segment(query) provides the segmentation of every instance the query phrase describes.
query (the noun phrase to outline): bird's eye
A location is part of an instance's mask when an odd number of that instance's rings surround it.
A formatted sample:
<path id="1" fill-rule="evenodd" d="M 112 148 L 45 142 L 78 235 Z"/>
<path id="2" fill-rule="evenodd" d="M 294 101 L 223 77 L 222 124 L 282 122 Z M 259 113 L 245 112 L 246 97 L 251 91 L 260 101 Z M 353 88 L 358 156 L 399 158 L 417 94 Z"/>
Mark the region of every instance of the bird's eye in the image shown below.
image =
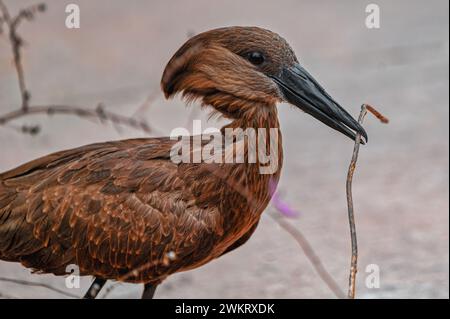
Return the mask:
<path id="1" fill-rule="evenodd" d="M 261 52 L 253 51 L 255 52 L 250 52 L 248 55 L 248 60 L 254 65 L 261 65 L 265 60 L 264 56 Z"/>

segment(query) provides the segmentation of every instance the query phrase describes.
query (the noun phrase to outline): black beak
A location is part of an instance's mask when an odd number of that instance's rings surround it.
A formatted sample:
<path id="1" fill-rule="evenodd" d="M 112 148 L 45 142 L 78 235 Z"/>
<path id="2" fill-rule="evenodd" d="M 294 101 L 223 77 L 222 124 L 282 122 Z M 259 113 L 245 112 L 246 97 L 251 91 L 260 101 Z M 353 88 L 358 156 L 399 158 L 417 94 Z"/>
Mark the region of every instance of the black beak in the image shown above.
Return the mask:
<path id="1" fill-rule="evenodd" d="M 302 67 L 298 63 L 293 66 L 288 68 L 284 68 L 279 76 L 272 76 L 272 79 L 277 83 L 288 102 L 296 106 L 330 127 L 344 134 L 355 141 L 356 133 L 360 133 L 367 143 L 368 137 L 363 127 L 325 91 L 319 83 Z"/>

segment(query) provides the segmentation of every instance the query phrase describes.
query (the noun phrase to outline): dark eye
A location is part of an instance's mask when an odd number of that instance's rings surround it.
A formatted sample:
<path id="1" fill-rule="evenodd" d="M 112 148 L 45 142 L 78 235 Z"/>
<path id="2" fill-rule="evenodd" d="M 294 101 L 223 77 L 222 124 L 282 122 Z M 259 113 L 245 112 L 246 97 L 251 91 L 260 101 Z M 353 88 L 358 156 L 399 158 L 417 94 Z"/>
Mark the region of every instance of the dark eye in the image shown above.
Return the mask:
<path id="1" fill-rule="evenodd" d="M 256 52 L 250 52 L 248 55 L 248 59 L 252 64 L 257 65 L 261 65 L 265 60 L 264 55 L 260 52 L 254 51 Z"/>

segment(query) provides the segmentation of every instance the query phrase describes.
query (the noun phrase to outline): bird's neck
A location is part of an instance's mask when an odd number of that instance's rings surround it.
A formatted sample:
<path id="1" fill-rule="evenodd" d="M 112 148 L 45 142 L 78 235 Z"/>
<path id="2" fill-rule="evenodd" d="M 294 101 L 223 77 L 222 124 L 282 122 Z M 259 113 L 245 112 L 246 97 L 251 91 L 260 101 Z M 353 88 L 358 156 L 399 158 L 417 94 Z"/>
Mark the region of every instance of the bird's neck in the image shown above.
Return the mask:
<path id="1" fill-rule="evenodd" d="M 235 140 L 234 150 L 239 149 L 238 144 L 245 144 L 245 163 L 253 163 L 258 165 L 247 165 L 247 173 L 255 173 L 254 170 L 259 167 L 258 173 L 270 175 L 279 174 L 281 167 L 283 156 L 282 143 L 282 139 L 278 117 L 277 109 L 275 105 L 261 105 L 252 109 L 222 128 L 222 133 L 227 137 L 239 130 L 244 134 L 247 139 L 254 134 L 254 140 L 253 150 L 256 154 L 253 162 L 248 153 L 252 150 L 251 142 L 245 139 L 245 143 L 239 143 L 239 141 Z M 274 167 L 261 170 L 260 168 L 271 164 Z"/>
<path id="2" fill-rule="evenodd" d="M 240 129 L 244 130 L 248 128 L 255 130 L 258 135 L 256 143 L 257 145 L 257 154 L 255 162 L 248 162 L 248 157 L 245 158 L 245 162 L 241 164 L 225 165 L 222 167 L 226 170 L 227 182 L 231 187 L 224 190 L 227 194 L 226 198 L 230 209 L 227 210 L 227 223 L 229 227 L 229 232 L 234 232 L 241 234 L 248 230 L 247 228 L 255 224 L 259 220 L 260 216 L 268 204 L 279 179 L 282 165 L 283 157 L 281 134 L 279 127 L 278 115 L 276 107 L 261 106 L 261 109 L 257 110 L 253 113 L 236 119 L 221 129 Z M 233 147 L 237 150 L 239 142 L 235 142 Z M 242 224 L 248 226 L 242 229 Z"/>
<path id="3" fill-rule="evenodd" d="M 262 104 L 259 106 L 254 106 L 252 110 L 249 110 L 244 113 L 238 118 L 234 119 L 231 123 L 224 127 L 241 128 L 245 129 L 249 127 L 257 129 L 258 128 L 275 128 L 279 129 L 278 113 L 275 105 L 268 105 Z"/>

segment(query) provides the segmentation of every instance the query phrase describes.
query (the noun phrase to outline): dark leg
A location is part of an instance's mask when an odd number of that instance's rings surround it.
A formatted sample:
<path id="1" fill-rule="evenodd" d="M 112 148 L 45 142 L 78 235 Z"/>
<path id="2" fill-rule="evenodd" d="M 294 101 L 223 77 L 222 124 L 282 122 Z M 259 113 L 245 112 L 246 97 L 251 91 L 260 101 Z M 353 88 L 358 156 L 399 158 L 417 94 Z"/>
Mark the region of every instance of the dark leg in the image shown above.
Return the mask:
<path id="1" fill-rule="evenodd" d="M 105 279 L 99 278 L 96 277 L 88 290 L 84 296 L 83 299 L 95 299 L 102 288 L 105 285 L 106 281 Z"/>
<path id="2" fill-rule="evenodd" d="M 158 285 L 156 284 L 152 284 L 148 283 L 144 285 L 144 290 L 141 299 L 153 299 L 154 294 Z"/>

